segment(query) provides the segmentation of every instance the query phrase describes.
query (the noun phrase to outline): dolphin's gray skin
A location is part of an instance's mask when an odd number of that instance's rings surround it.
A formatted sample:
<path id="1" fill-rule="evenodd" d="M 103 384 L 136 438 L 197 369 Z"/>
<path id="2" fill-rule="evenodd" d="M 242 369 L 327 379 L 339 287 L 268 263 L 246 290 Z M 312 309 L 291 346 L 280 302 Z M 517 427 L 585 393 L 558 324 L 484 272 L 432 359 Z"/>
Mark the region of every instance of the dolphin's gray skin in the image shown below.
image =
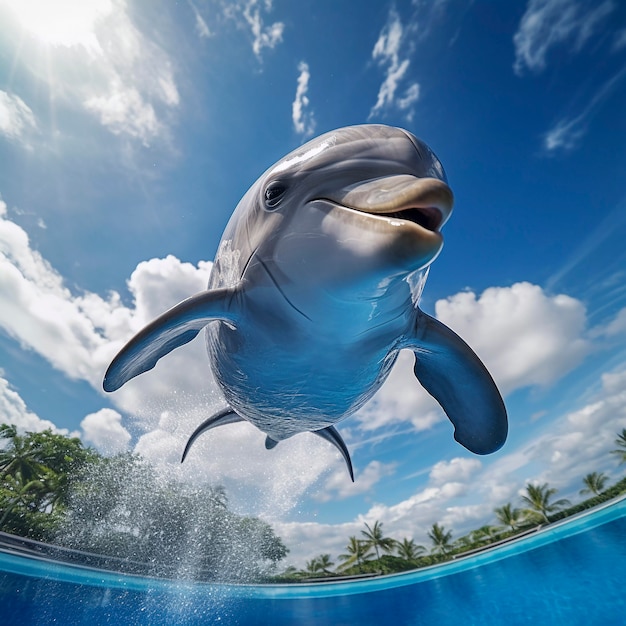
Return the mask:
<path id="1" fill-rule="evenodd" d="M 267 434 L 266 448 L 300 432 L 311 431 L 333 443 L 343 455 L 354 481 L 349 452 L 333 425 L 356 411 L 370 399 L 385 381 L 401 348 L 411 348 L 416 356 L 414 375 L 442 407 L 455 427 L 455 439 L 475 454 L 486 454 L 501 448 L 507 436 L 507 415 L 499 390 L 477 355 L 450 329 L 417 308 L 430 265 L 442 248 L 440 229 L 451 213 L 453 199 L 440 161 L 425 144 L 406 131 L 382 125 L 360 125 L 329 132 L 293 151 L 265 172 L 241 199 L 221 239 L 207 290 L 193 296 L 164 313 L 135 336 L 112 361 L 104 380 L 104 390 L 113 392 L 130 379 L 154 367 L 158 359 L 191 340 L 205 327 L 210 366 L 230 407 L 205 421 L 190 437 L 182 460 L 198 435 L 215 426 L 247 420 Z"/>

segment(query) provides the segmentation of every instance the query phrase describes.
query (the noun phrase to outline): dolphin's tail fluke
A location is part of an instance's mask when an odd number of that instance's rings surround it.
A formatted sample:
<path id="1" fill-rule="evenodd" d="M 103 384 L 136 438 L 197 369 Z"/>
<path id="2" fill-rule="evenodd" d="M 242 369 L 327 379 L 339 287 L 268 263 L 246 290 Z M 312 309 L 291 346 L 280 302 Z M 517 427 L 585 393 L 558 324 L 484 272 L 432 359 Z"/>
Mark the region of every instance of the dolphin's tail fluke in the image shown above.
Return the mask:
<path id="1" fill-rule="evenodd" d="M 320 437 L 333 444 L 341 453 L 347 465 L 352 482 L 354 482 L 354 475 L 353 468 L 349 452 L 346 445 L 338 431 L 332 426 L 330 426 L 321 430 L 312 431 L 312 433 Z"/>
<path id="2" fill-rule="evenodd" d="M 278 443 L 279 442 L 275 440 L 268 436 L 267 435 L 265 442 L 265 447 L 268 451 L 269 450 L 273 449 Z"/>
<path id="3" fill-rule="evenodd" d="M 334 427 L 331 426 L 324 429 L 310 432 L 333 444 L 340 452 L 346 462 L 352 482 L 354 482 L 354 477 L 353 468 L 349 452 L 340 434 Z M 274 448 L 279 442 L 268 436 L 265 442 L 265 447 L 269 450 Z"/>
<path id="4" fill-rule="evenodd" d="M 245 420 L 229 407 L 227 407 L 209 418 L 199 425 L 189 438 L 186 445 L 182 456 L 181 463 L 184 461 L 191 447 L 197 438 L 205 432 L 219 426 L 240 422 Z M 346 463 L 352 482 L 354 482 L 354 475 L 353 468 L 349 452 L 346 445 L 338 431 L 332 426 L 319 430 L 310 432 L 333 444 L 341 453 Z M 273 449 L 279 442 L 268 436 L 266 439 L 265 446 L 268 450 Z"/>
<path id="5" fill-rule="evenodd" d="M 184 461 L 193 443 L 200 435 L 209 430 L 218 426 L 244 421 L 234 410 L 228 407 L 209 418 L 199 425 L 189 438 L 186 445 L 182 456 L 181 463 Z"/>

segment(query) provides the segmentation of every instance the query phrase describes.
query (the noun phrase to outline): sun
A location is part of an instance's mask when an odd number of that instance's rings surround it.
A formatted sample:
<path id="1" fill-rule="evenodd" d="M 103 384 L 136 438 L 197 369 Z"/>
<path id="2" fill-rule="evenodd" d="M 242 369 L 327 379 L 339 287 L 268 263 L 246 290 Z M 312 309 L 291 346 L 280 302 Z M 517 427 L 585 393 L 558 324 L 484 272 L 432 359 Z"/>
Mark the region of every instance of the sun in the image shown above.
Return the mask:
<path id="1" fill-rule="evenodd" d="M 4 0 L 4 4 L 8 5 L 18 20 L 22 27 L 43 43 L 48 45 L 71 47 L 80 45 L 91 48 L 98 45 L 94 30 L 97 21 L 111 12 L 113 8 L 112 0 Z"/>

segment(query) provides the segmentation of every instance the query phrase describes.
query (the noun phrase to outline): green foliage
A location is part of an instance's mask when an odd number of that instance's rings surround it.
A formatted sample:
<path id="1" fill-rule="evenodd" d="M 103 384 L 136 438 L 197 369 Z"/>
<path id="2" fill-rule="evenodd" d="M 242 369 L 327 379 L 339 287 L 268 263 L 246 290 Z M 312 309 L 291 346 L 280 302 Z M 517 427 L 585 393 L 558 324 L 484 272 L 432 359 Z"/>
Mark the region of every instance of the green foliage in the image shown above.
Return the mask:
<path id="1" fill-rule="evenodd" d="M 49 430 L 43 432 L 19 434 L 15 426 L 3 424 L 0 428 L 0 459 L 0 530 L 39 540 L 47 540 L 53 535 L 63 516 L 67 504 L 70 476 L 98 457 L 97 453 L 83 447 L 79 439 L 56 434 Z"/>
<path id="2" fill-rule="evenodd" d="M 604 489 L 608 478 L 603 472 L 593 472 L 588 474 L 583 478 L 584 488 L 580 490 L 580 495 L 591 493 L 598 496 Z"/>
<path id="3" fill-rule="evenodd" d="M 51 432 L 18 434 L 15 426 L 0 426 L 0 437 L 6 441 L 0 453 L 0 530 L 87 552 L 118 558 L 117 565 L 120 570 L 180 577 L 243 582 L 261 580 L 273 572 L 277 563 L 287 555 L 287 549 L 268 524 L 256 518 L 239 516 L 228 509 L 228 500 L 222 487 L 192 486 L 158 476 L 150 465 L 137 455 L 125 454 L 107 458 L 83 446 L 79 439 L 65 437 Z"/>
<path id="4" fill-rule="evenodd" d="M 600 505 L 622 494 L 626 493 L 626 478 L 623 478 L 612 486 L 604 491 L 599 495 L 589 498 L 584 501 L 561 511 L 550 516 L 550 521 L 555 522 L 570 516 Z"/>
<path id="5" fill-rule="evenodd" d="M 371 546 L 367 545 L 365 541 L 359 540 L 352 535 L 349 539 L 349 543 L 344 554 L 340 554 L 338 558 L 344 563 L 338 569 L 347 571 L 352 569 L 352 573 L 361 573 L 361 568 L 363 564 L 373 558 L 373 554 L 370 552 Z"/>
<path id="6" fill-rule="evenodd" d="M 620 464 L 626 463 L 626 427 L 619 433 L 614 441 L 617 447 L 617 449 L 611 451 L 611 453 L 617 456 Z"/>
<path id="7" fill-rule="evenodd" d="M 452 543 L 452 532 L 435 523 L 427 535 L 434 544 L 430 555 L 424 555 L 424 547 L 416 545 L 413 540 L 405 538 L 401 543 L 382 536 L 382 523 L 376 522 L 373 528 L 366 525 L 366 531 L 361 531 L 365 539 L 359 540 L 355 537 L 350 537 L 346 552 L 338 557 L 343 562 L 338 568 L 338 574 L 347 576 L 368 574 L 392 573 L 429 566 L 477 549 L 483 549 L 498 541 L 508 540 L 540 523 L 550 523 L 599 505 L 626 492 L 626 477 L 604 491 L 607 478 L 604 474 L 595 472 L 582 479 L 589 489 L 600 493 L 568 509 L 563 508 L 570 503 L 564 499 L 553 501 L 557 491 L 546 484 L 540 485 L 527 484 L 527 493 L 521 498 L 527 506 L 525 510 L 519 509 L 508 503 L 493 510 L 501 526 L 484 526 L 471 532 Z M 388 546 L 394 545 L 397 555 L 385 554 L 374 559 L 370 549 L 383 538 Z M 293 569 L 274 579 L 284 582 L 296 582 L 311 574 Z M 621 448 L 610 452 L 626 456 L 626 428 L 614 442 Z M 311 568 L 316 568 L 317 576 L 325 576 L 318 566 L 309 561 Z"/>
<path id="8" fill-rule="evenodd" d="M 433 547 L 432 551 L 445 557 L 451 550 L 452 531 L 446 531 L 445 528 L 437 523 L 435 523 L 427 534 L 433 543 Z"/>
<path id="9" fill-rule="evenodd" d="M 426 550 L 424 546 L 416 544 L 413 539 L 404 538 L 402 542 L 396 542 L 396 550 L 399 557 L 407 561 L 412 562 L 417 561 L 418 557 L 423 554 Z"/>
<path id="10" fill-rule="evenodd" d="M 387 553 L 393 551 L 396 542 L 392 538 L 384 537 L 382 529 L 383 524 L 377 520 L 371 528 L 367 523 L 365 524 L 366 530 L 360 532 L 364 537 L 364 548 L 374 548 L 377 558 L 380 559 L 380 550 Z"/>
<path id="11" fill-rule="evenodd" d="M 153 574 L 214 580 L 252 581 L 271 573 L 276 563 L 286 556 L 287 550 L 268 524 L 255 518 L 238 516 L 229 510 L 226 494 L 221 487 L 192 486 L 157 476 L 151 466 L 138 456 L 126 454 L 102 459 L 88 468 L 71 492 L 67 515 L 57 537 L 60 542 L 73 548 L 114 556 L 122 554 L 131 562 L 148 564 Z"/>
<path id="12" fill-rule="evenodd" d="M 529 506 L 523 512 L 531 519 L 535 519 L 549 523 L 549 519 L 548 514 L 554 512 L 563 507 L 569 505 L 569 500 L 563 499 L 553 502 L 551 501 L 552 497 L 557 493 L 557 489 L 553 488 L 549 488 L 547 483 L 540 485 L 535 485 L 529 482 L 526 486 L 527 494 L 522 496 L 523 502 Z"/>
<path id="13" fill-rule="evenodd" d="M 393 573 L 432 565 L 464 552 L 510 537 L 539 522 L 553 522 L 600 504 L 626 492 L 626 478 L 605 490 L 607 476 L 594 472 L 583 479 L 587 489 L 597 495 L 567 509 L 568 500 L 552 500 L 558 491 L 546 485 L 528 485 L 522 498 L 528 509 L 520 510 L 508 503 L 494 510 L 501 527 L 483 526 L 452 543 L 452 532 L 435 523 L 427 534 L 433 543 L 432 553 L 426 556 L 424 547 L 407 538 L 400 542 L 384 535 L 379 521 L 361 531 L 362 539 L 351 537 L 336 572 L 330 554 L 323 554 L 311 560 L 303 572 L 291 568 L 278 576 L 273 574 L 276 566 L 289 552 L 268 524 L 256 518 L 240 516 L 229 510 L 226 494 L 221 487 L 203 485 L 193 486 L 158 476 L 150 465 L 137 455 L 125 454 L 107 458 L 84 446 L 78 438 L 69 438 L 49 431 L 20 434 L 14 425 L 0 425 L 0 530 L 88 552 L 116 557 L 119 569 L 158 575 L 241 582 L 270 580 L 292 582 L 312 577 Z M 626 456 L 626 432 L 625 428 L 614 442 L 621 448 L 610 452 Z"/>
<path id="14" fill-rule="evenodd" d="M 519 527 L 522 520 L 522 510 L 513 507 L 511 503 L 507 503 L 501 507 L 496 508 L 494 511 L 498 520 L 505 528 L 510 528 L 513 532 Z"/>
<path id="15" fill-rule="evenodd" d="M 330 554 L 322 554 L 306 563 L 306 567 L 300 574 L 301 577 L 331 576 L 335 574 L 331 570 L 334 564 L 331 559 Z"/>

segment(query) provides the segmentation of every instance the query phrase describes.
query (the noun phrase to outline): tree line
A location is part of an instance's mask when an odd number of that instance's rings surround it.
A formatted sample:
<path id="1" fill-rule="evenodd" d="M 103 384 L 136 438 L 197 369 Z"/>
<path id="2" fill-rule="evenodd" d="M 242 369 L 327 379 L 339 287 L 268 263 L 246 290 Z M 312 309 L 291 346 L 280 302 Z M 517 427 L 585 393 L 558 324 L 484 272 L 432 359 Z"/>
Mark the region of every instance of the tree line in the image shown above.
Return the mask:
<path id="1" fill-rule="evenodd" d="M 555 499 L 558 491 L 547 484 L 526 484 L 526 491 L 521 497 L 521 506 L 517 507 L 510 502 L 494 509 L 496 524 L 482 526 L 453 541 L 453 531 L 438 523 L 433 524 L 427 534 L 431 544 L 429 548 L 419 544 L 409 537 L 399 540 L 384 535 L 382 522 L 376 521 L 371 525 L 366 523 L 358 536 L 349 537 L 345 552 L 338 555 L 336 563 L 328 553 L 322 554 L 308 561 L 302 570 L 291 566 L 279 576 L 278 580 L 295 582 L 327 577 L 391 573 L 415 569 L 443 562 L 469 552 L 487 547 L 498 541 L 506 540 L 540 525 L 553 522 L 591 507 L 626 492 L 626 477 L 607 489 L 608 476 L 601 472 L 592 472 L 584 477 L 580 494 L 591 496 L 572 507 L 567 499 Z M 616 448 L 609 452 L 617 457 L 620 464 L 626 463 L 626 429 L 622 429 L 615 440 Z"/>
<path id="2" fill-rule="evenodd" d="M 84 552 L 116 557 L 116 569 L 183 578 L 243 582 L 274 581 L 293 582 L 311 578 L 399 572 L 435 564 L 517 535 L 540 524 L 552 522 L 626 492 L 626 477 L 607 489 L 608 476 L 594 472 L 584 477 L 581 494 L 592 496 L 572 507 L 565 499 L 554 499 L 558 491 L 547 484 L 527 484 L 519 508 L 508 502 L 494 510 L 496 524 L 483 526 L 455 540 L 451 530 L 438 523 L 433 524 L 427 534 L 431 544 L 428 548 L 409 538 L 398 540 L 384 535 L 382 521 L 366 524 L 359 536 L 350 536 L 345 550 L 334 562 L 330 554 L 322 554 L 312 559 L 300 570 L 292 567 L 277 575 L 277 564 L 287 556 L 288 549 L 267 523 L 257 518 L 238 515 L 229 509 L 226 492 L 221 486 L 191 485 L 157 475 L 149 463 L 138 455 L 128 453 L 107 457 L 82 444 L 80 439 L 56 434 L 51 431 L 19 433 L 15 425 L 0 425 L 0 531 Z M 617 448 L 610 453 L 626 464 L 626 428 L 615 439 Z"/>
<path id="3" fill-rule="evenodd" d="M 238 515 L 229 509 L 227 496 L 222 486 L 195 486 L 158 476 L 153 467 L 138 455 L 129 453 L 106 457 L 83 445 L 80 439 L 56 434 L 51 431 L 19 433 L 15 425 L 0 425 L 0 531 L 76 550 L 116 558 L 115 567 L 121 570 L 194 579 L 247 582 L 267 579 L 289 551 L 267 523 L 257 518 Z"/>

